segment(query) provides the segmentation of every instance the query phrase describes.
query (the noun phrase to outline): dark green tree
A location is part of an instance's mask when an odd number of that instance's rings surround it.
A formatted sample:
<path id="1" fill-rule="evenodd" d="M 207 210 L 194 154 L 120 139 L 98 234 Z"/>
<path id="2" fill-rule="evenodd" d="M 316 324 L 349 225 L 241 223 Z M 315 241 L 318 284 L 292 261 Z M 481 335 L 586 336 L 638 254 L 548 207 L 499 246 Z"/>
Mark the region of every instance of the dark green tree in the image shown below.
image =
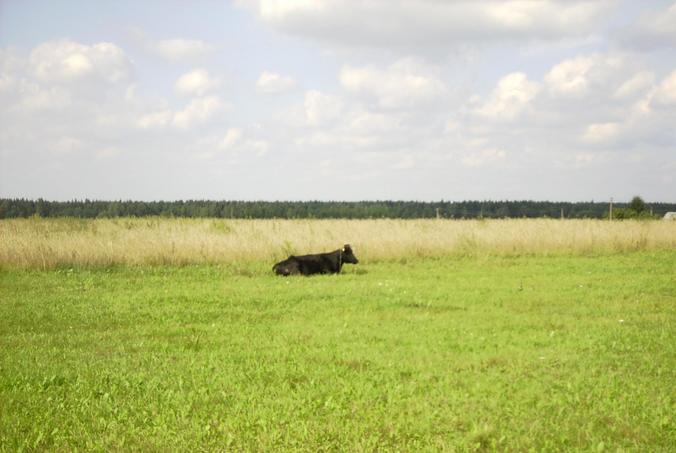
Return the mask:
<path id="1" fill-rule="evenodd" d="M 629 204 L 628 209 L 632 210 L 633 211 L 639 216 L 643 213 L 647 211 L 647 208 L 645 203 L 641 197 L 640 196 L 636 196 L 634 197 L 633 197 Z"/>

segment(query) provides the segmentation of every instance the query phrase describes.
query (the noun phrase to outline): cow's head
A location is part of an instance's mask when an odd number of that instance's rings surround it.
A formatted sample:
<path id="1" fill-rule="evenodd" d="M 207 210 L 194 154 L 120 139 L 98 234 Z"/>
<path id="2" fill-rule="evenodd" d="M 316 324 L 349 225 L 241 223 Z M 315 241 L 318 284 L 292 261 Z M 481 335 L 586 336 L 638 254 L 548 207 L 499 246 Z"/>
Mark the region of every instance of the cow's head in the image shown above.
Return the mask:
<path id="1" fill-rule="evenodd" d="M 349 244 L 345 244 L 342 250 L 342 262 L 345 263 L 357 264 L 358 260 L 354 254 Z"/>

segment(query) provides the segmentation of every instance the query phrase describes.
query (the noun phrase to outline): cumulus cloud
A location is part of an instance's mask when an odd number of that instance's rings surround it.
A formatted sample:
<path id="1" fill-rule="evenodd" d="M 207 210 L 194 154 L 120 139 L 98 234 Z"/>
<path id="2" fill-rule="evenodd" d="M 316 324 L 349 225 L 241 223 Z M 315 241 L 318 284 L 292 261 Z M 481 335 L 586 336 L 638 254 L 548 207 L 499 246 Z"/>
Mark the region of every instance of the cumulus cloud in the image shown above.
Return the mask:
<path id="1" fill-rule="evenodd" d="M 515 72 L 507 75 L 500 79 L 497 86 L 493 91 L 488 101 L 476 110 L 476 113 L 481 116 L 493 119 L 500 119 L 513 120 L 524 110 L 537 94 L 540 88 L 539 84 L 535 82 L 529 81 L 525 73 L 519 72 Z"/>
<path id="2" fill-rule="evenodd" d="M 276 94 L 288 91 L 295 87 L 295 80 L 290 77 L 267 71 L 263 71 L 258 79 L 256 83 L 256 87 L 259 92 L 270 94 Z"/>
<path id="3" fill-rule="evenodd" d="M 641 71 L 627 79 L 614 93 L 613 97 L 621 99 L 627 99 L 634 98 L 645 93 L 654 83 L 655 75 L 652 71 Z"/>
<path id="4" fill-rule="evenodd" d="M 659 106 L 676 106 L 676 69 L 667 76 L 664 79 L 654 93 L 653 98 L 654 103 Z"/>
<path id="5" fill-rule="evenodd" d="M 185 108 L 174 113 L 172 121 L 174 125 L 182 129 L 186 129 L 198 124 L 206 122 L 210 119 L 223 108 L 223 102 L 216 96 L 209 96 L 192 100 Z"/>
<path id="6" fill-rule="evenodd" d="M 589 83 L 587 75 L 593 64 L 593 59 L 589 57 L 577 57 L 579 58 L 570 59 L 560 63 L 553 67 L 548 73 L 545 78 L 549 88 L 554 94 L 579 96 L 584 94 L 589 89 Z"/>
<path id="7" fill-rule="evenodd" d="M 132 27 L 129 30 L 131 36 L 135 42 L 148 52 L 160 57 L 165 60 L 174 63 L 189 62 L 206 56 L 212 53 L 216 50 L 216 46 L 203 40 L 177 37 L 162 39 L 150 38 L 142 28 Z"/>
<path id="8" fill-rule="evenodd" d="M 304 107 L 305 117 L 308 125 L 313 126 L 319 126 L 336 121 L 340 116 L 343 110 L 344 105 L 342 100 L 337 96 L 326 94 L 316 90 L 311 90 L 305 93 L 304 100 Z"/>
<path id="9" fill-rule="evenodd" d="M 465 98 L 438 95 L 447 91 L 442 77 L 431 66 L 419 71 L 410 61 L 404 72 L 400 63 L 389 66 L 344 66 L 339 73 L 340 90 L 331 94 L 318 91 L 306 91 L 303 106 L 306 127 L 289 130 L 295 146 L 320 153 L 333 152 L 352 157 L 345 159 L 363 166 L 362 154 L 368 155 L 368 165 L 417 171 L 428 170 L 454 163 L 469 169 L 530 168 L 534 165 L 573 169 L 607 159 L 612 149 L 625 159 L 653 150 L 660 150 L 674 139 L 667 125 L 676 110 L 670 107 L 676 88 L 676 75 L 668 75 L 655 82 L 657 76 L 640 62 L 616 52 L 581 55 L 554 63 L 541 78 L 530 77 L 524 72 L 512 72 L 500 77 L 486 96 L 468 92 Z M 423 96 L 416 92 L 415 86 L 432 86 L 434 95 Z M 422 78 L 433 83 L 409 84 L 408 76 Z M 399 97 L 397 90 L 407 93 L 413 90 L 413 98 Z M 430 108 L 426 101 L 439 102 L 440 108 Z"/>
<path id="10" fill-rule="evenodd" d="M 15 85 L 15 81 L 13 77 L 8 74 L 2 73 L 0 73 L 0 93 L 7 93 L 14 89 Z"/>
<path id="11" fill-rule="evenodd" d="M 236 164 L 241 157 L 251 156 L 260 157 L 264 156 L 268 151 L 271 143 L 267 140 L 258 138 L 238 127 L 230 127 L 224 135 L 213 135 L 200 140 L 199 145 L 200 150 L 195 156 L 201 160 L 210 160 L 227 155 L 227 162 L 231 164 Z"/>
<path id="12" fill-rule="evenodd" d="M 147 47 L 156 54 L 170 61 L 175 62 L 189 60 L 204 56 L 214 51 L 216 47 L 204 41 L 192 39 L 175 38 L 173 39 L 166 39 L 154 41 L 147 41 Z"/>
<path id="13" fill-rule="evenodd" d="M 216 89 L 220 86 L 220 80 L 211 76 L 207 70 L 200 68 L 187 73 L 179 77 L 175 84 L 176 91 L 183 95 L 202 96 Z"/>
<path id="14" fill-rule="evenodd" d="M 408 115 L 418 117 L 418 115 L 389 109 L 382 111 L 377 104 L 366 104 L 348 93 L 330 94 L 311 89 L 305 93 L 302 109 L 303 121 L 299 124 L 290 118 L 282 119 L 291 130 L 295 129 L 299 133 L 293 140 L 295 144 L 304 148 L 318 147 L 324 150 L 345 147 L 364 150 L 380 150 L 397 145 L 402 146 L 412 140 L 416 140 L 417 134 L 412 134 L 404 138 L 400 133 L 402 122 L 402 117 Z"/>
<path id="15" fill-rule="evenodd" d="M 170 100 L 145 97 L 143 92 L 138 93 L 133 62 L 121 47 L 112 43 L 96 43 L 90 44 L 60 39 L 39 44 L 27 53 L 3 49 L 0 53 L 0 137 L 0 155 L 15 168 L 22 162 L 38 160 L 45 163 L 40 167 L 54 172 L 65 165 L 78 169 L 104 159 L 109 164 L 140 151 L 149 152 L 154 149 L 174 149 L 191 142 L 191 132 L 212 121 L 225 107 L 224 100 L 212 94 L 219 82 L 205 71 L 196 70 L 184 75 L 176 84 L 176 91 L 192 97 L 180 108 L 171 108 Z M 134 156 L 135 162 L 142 162 L 143 158 Z M 253 145 L 262 150 L 263 144 Z M 156 135 L 153 130 L 163 131 Z"/>
<path id="16" fill-rule="evenodd" d="M 122 48 L 115 43 L 103 42 L 85 43 L 63 39 L 42 42 L 29 51 L 7 50 L 0 51 L 0 143 L 1 177 L 4 194 L 24 194 L 28 196 L 57 197 L 66 193 L 70 196 L 96 196 L 95 192 L 88 193 L 80 188 L 84 180 L 91 179 L 94 190 L 103 186 L 110 165 L 137 148 L 138 142 L 134 137 L 136 119 L 147 109 L 143 101 L 132 93 L 136 82 L 133 62 Z"/>
<path id="17" fill-rule="evenodd" d="M 68 40 L 58 40 L 44 43 L 37 46 L 31 53 L 29 59 L 30 69 L 37 79 L 44 82 L 78 82 L 84 79 L 93 78 L 110 83 L 115 83 L 123 81 L 129 78 L 131 65 L 130 61 L 123 51 L 113 43 L 99 43 L 92 45 L 87 45 Z"/>
<path id="18" fill-rule="evenodd" d="M 15 79 L 11 78 L 3 90 L 0 90 L 0 98 L 4 103 L 4 111 L 20 114 L 32 114 L 40 112 L 51 112 L 62 110 L 72 105 L 73 100 L 70 91 L 62 86 L 51 86 L 43 84 L 27 78 L 21 78 Z"/>
<path id="19" fill-rule="evenodd" d="M 418 60 L 408 58 L 397 61 L 386 69 L 379 69 L 372 66 L 360 67 L 344 66 L 340 73 L 340 83 L 349 92 L 375 100 L 382 108 L 400 108 L 432 103 L 440 100 L 447 92 L 445 84 L 439 79 L 434 70 Z"/>
<path id="20" fill-rule="evenodd" d="M 233 154 L 238 155 L 243 153 L 250 154 L 260 157 L 264 155 L 269 151 L 270 147 L 269 141 L 265 140 L 250 138 L 240 138 L 237 142 L 225 148 Z M 223 142 L 226 142 L 228 137 L 226 136 Z"/>
<path id="21" fill-rule="evenodd" d="M 510 0 L 505 1 L 489 0 L 479 0 L 439 1 L 377 0 L 366 2 L 346 2 L 339 0 L 287 2 L 275 0 L 241 0 L 237 3 L 254 11 L 260 19 L 278 29 L 289 33 L 344 45 L 351 45 L 375 47 L 393 47 L 445 46 L 462 42 L 481 42 L 532 39 L 553 40 L 571 36 L 581 36 L 590 33 L 597 22 L 613 5 L 613 1 L 555 0 L 532 1 Z"/>
<path id="22" fill-rule="evenodd" d="M 560 97 L 582 97 L 592 93 L 607 92 L 610 86 L 616 85 L 622 81 L 623 72 L 630 69 L 625 58 L 621 55 L 609 54 L 593 54 L 567 59 L 553 66 L 545 76 L 545 81 L 551 94 Z"/>
<path id="23" fill-rule="evenodd" d="M 121 105 L 127 100 L 130 87 L 133 85 L 131 61 L 121 48 L 111 43 L 97 43 L 89 45 L 69 40 L 61 39 L 42 43 L 31 50 L 28 56 L 23 56 L 7 51 L 0 52 L 0 93 L 4 112 L 19 115 L 44 114 L 61 114 L 57 122 L 85 118 L 89 120 L 97 120 L 104 116 L 102 103 Z M 88 109 L 90 114 L 82 113 Z"/>
<path id="24" fill-rule="evenodd" d="M 163 127 L 171 123 L 174 115 L 170 109 L 163 110 L 149 113 L 141 114 L 136 123 L 137 127 L 143 129 L 147 129 L 158 128 Z"/>
<path id="25" fill-rule="evenodd" d="M 219 147 L 226 149 L 232 148 L 238 144 L 241 140 L 243 134 L 241 129 L 237 128 L 229 128 L 222 140 L 219 144 Z"/>
<path id="26" fill-rule="evenodd" d="M 136 121 L 136 127 L 140 129 L 158 129 L 170 126 L 183 130 L 191 129 L 194 126 L 208 122 L 224 109 L 224 102 L 217 96 L 206 96 L 196 98 L 190 101 L 183 109 L 174 111 L 167 108 L 153 112 L 141 114 Z"/>

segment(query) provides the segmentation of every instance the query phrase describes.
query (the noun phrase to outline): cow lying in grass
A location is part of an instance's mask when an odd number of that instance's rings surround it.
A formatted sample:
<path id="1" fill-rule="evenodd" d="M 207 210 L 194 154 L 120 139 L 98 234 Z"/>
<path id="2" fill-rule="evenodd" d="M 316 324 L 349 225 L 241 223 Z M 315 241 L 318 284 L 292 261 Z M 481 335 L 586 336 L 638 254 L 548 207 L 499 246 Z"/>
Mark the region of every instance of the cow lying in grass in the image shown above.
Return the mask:
<path id="1" fill-rule="evenodd" d="M 341 272 L 342 265 L 345 263 L 357 264 L 358 260 L 354 254 L 349 244 L 346 244 L 343 248 L 332 252 L 299 256 L 292 256 L 274 265 L 273 270 L 276 274 L 285 276 L 302 274 L 303 275 L 337 273 Z"/>

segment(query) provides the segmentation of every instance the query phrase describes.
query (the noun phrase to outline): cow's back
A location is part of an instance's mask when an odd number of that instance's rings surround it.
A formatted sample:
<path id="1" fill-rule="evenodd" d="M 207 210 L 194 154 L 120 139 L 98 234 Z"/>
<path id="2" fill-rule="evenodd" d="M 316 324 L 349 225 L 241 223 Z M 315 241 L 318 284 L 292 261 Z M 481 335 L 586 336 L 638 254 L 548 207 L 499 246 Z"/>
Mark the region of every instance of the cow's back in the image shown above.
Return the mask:
<path id="1" fill-rule="evenodd" d="M 328 252 L 328 253 L 305 255 L 296 257 L 298 261 L 300 272 L 305 275 L 319 274 L 336 273 L 340 271 L 339 260 L 338 254 L 335 252 Z"/>

